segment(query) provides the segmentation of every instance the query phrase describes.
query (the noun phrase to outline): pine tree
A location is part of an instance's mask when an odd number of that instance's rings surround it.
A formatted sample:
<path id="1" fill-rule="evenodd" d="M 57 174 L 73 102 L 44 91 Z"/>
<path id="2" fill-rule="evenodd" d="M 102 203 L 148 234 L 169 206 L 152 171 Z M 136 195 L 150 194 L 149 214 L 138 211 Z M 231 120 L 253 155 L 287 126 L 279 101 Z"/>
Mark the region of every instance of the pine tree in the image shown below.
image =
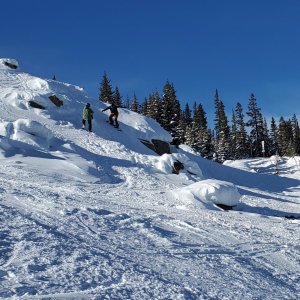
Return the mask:
<path id="1" fill-rule="evenodd" d="M 143 103 L 141 104 L 139 112 L 140 113 L 145 116 L 147 116 L 148 105 L 148 101 L 147 98 L 145 98 Z"/>
<path id="2" fill-rule="evenodd" d="M 264 145 L 264 149 L 261 150 L 264 150 L 263 155 L 264 156 L 269 156 L 270 154 L 271 139 L 270 137 L 268 128 L 266 119 L 264 119 L 263 128 L 263 138 L 262 140 Z"/>
<path id="3" fill-rule="evenodd" d="M 130 104 L 130 100 L 128 96 L 127 96 L 125 101 L 123 105 L 125 108 L 130 109 L 131 105 Z"/>
<path id="4" fill-rule="evenodd" d="M 279 149 L 278 146 L 278 130 L 275 119 L 272 116 L 271 122 L 270 139 L 270 155 L 273 155 L 278 154 Z"/>
<path id="5" fill-rule="evenodd" d="M 148 101 L 147 116 L 148 116 L 159 122 L 161 113 L 161 102 L 159 94 L 157 91 L 155 91 L 149 96 Z"/>
<path id="6" fill-rule="evenodd" d="M 278 145 L 279 155 L 281 156 L 288 155 L 289 141 L 289 133 L 288 124 L 284 119 L 283 117 L 280 117 L 278 128 Z"/>
<path id="7" fill-rule="evenodd" d="M 186 125 L 183 113 L 181 110 L 177 126 L 174 127 L 172 133 L 173 140 L 172 140 L 171 144 L 176 145 L 176 146 L 181 144 L 185 143 L 185 137 Z"/>
<path id="8" fill-rule="evenodd" d="M 190 108 L 188 104 L 187 102 L 185 108 L 183 112 L 183 117 L 185 121 L 186 125 L 190 125 L 192 121 L 192 117 Z"/>
<path id="9" fill-rule="evenodd" d="M 180 104 L 177 98 L 176 97 L 176 93 L 173 84 L 171 84 L 167 81 L 165 85 L 163 90 L 162 105 L 161 124 L 164 129 L 170 132 L 172 132 L 172 128 L 173 128 L 177 126 L 179 122 L 180 112 Z"/>
<path id="10" fill-rule="evenodd" d="M 237 128 L 237 124 L 235 111 L 232 111 L 231 128 L 231 155 L 233 159 L 239 159 L 238 151 L 237 140 L 238 133 Z"/>
<path id="11" fill-rule="evenodd" d="M 220 101 L 218 93 L 218 90 L 216 90 L 215 93 L 214 106 L 215 104 L 215 116 L 214 123 L 215 121 L 214 132 L 215 138 L 217 139 L 219 138 L 220 126 Z"/>
<path id="12" fill-rule="evenodd" d="M 99 94 L 99 100 L 110 104 L 112 103 L 114 99 L 114 95 L 113 90 L 107 75 L 105 71 L 100 85 Z"/>
<path id="13" fill-rule="evenodd" d="M 185 135 L 186 139 L 186 143 L 195 150 L 198 151 L 198 130 L 199 130 L 197 118 L 197 106 L 196 102 L 194 102 L 193 109 L 193 116 L 188 125 L 187 123 L 186 129 L 186 133 Z"/>
<path id="14" fill-rule="evenodd" d="M 193 122 L 194 122 L 195 127 L 196 141 L 196 149 L 201 155 L 202 156 L 206 158 L 210 157 L 211 153 L 211 136 L 207 126 L 207 121 L 206 114 L 201 103 L 196 107 L 194 104 L 195 109 L 194 118 Z"/>
<path id="15" fill-rule="evenodd" d="M 138 113 L 139 111 L 139 103 L 137 98 L 135 94 L 134 93 L 133 99 L 131 105 L 131 110 L 134 112 Z"/>
<path id="16" fill-rule="evenodd" d="M 261 156 L 262 152 L 262 148 L 261 143 L 264 139 L 264 124 L 262 115 L 260 111 L 260 108 L 258 108 L 256 100 L 254 94 L 251 94 L 248 105 L 248 110 L 246 113 L 249 117 L 249 119 L 247 123 L 246 122 L 246 126 L 250 127 L 251 131 L 250 132 L 250 139 L 251 143 L 252 155 L 256 157 Z"/>
<path id="17" fill-rule="evenodd" d="M 300 154 L 300 131 L 298 121 L 296 115 L 294 114 L 291 120 L 292 137 L 294 148 L 295 154 L 298 155 Z"/>
<path id="18" fill-rule="evenodd" d="M 179 125 L 179 122 L 181 114 L 180 103 L 176 96 L 176 93 L 173 84 L 171 84 L 167 81 L 165 85 L 164 85 L 162 101 L 161 102 L 161 117 L 159 120 L 163 128 L 171 134 L 174 140 L 173 143 L 177 145 L 179 137 L 176 132 L 177 129 Z"/>
<path id="19" fill-rule="evenodd" d="M 196 138 L 192 123 L 188 125 L 187 126 L 185 132 L 185 143 L 191 147 L 191 148 L 195 149 L 196 147 Z"/>
<path id="20" fill-rule="evenodd" d="M 219 98 L 218 92 L 216 89 L 215 98 L 215 107 L 216 111 L 215 112 L 215 145 L 214 145 L 217 158 L 217 161 L 222 162 L 226 160 L 231 158 L 230 153 L 231 153 L 230 146 L 230 130 L 228 125 L 228 121 L 227 117 L 225 113 L 225 108 L 223 103 Z"/>
<path id="21" fill-rule="evenodd" d="M 115 91 L 113 97 L 113 102 L 116 104 L 114 105 L 123 106 L 122 99 L 122 98 L 119 91 L 118 87 L 116 85 Z"/>
<path id="22" fill-rule="evenodd" d="M 234 130 L 235 130 L 234 139 L 235 137 L 234 146 L 234 155 L 235 159 L 241 159 L 249 157 L 249 146 L 247 143 L 247 133 L 245 127 L 243 110 L 242 105 L 238 102 L 236 106 L 234 113 L 233 111 L 234 117 L 233 116 L 235 124 L 233 128 L 232 129 L 232 135 Z"/>

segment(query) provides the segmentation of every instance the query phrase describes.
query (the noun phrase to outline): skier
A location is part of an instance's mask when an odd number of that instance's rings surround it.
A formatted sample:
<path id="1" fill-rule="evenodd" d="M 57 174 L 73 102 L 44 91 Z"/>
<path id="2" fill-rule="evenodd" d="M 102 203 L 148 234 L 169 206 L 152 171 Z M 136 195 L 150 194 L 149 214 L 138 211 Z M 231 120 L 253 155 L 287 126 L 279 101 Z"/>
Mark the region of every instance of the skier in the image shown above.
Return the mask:
<path id="1" fill-rule="evenodd" d="M 119 128 L 119 124 L 117 120 L 118 118 L 119 113 L 118 112 L 118 108 L 122 108 L 122 106 L 118 106 L 113 103 L 111 105 L 101 111 L 103 112 L 109 109 L 110 109 L 111 112 L 109 116 L 109 120 L 110 124 L 115 126 L 117 128 Z M 113 119 L 114 117 L 115 125 L 114 124 Z"/>
<path id="2" fill-rule="evenodd" d="M 83 111 L 82 125 L 82 129 L 85 129 L 86 119 L 88 122 L 88 129 L 90 133 L 92 130 L 92 123 L 93 115 L 93 111 L 90 106 L 90 103 L 87 103 L 84 108 Z"/>

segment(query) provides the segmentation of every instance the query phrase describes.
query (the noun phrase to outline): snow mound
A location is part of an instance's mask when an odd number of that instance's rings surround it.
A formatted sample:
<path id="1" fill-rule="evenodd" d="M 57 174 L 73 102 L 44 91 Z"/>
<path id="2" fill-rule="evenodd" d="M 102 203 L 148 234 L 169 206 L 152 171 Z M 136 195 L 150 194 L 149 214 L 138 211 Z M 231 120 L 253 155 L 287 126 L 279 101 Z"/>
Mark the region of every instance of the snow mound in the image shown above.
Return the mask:
<path id="1" fill-rule="evenodd" d="M 15 59 L 5 58 L 1 58 L 0 61 L 0 69 L 10 69 L 10 67 L 6 64 L 12 65 L 18 68 L 19 68 L 19 64 L 18 63 Z"/>
<path id="2" fill-rule="evenodd" d="M 151 141 L 152 139 L 156 139 L 168 142 L 172 141 L 171 135 L 160 126 L 156 121 L 151 118 L 135 113 L 126 109 L 122 109 L 122 110 L 119 116 L 119 121 L 127 125 L 126 131 L 130 134 L 134 134 L 137 138 L 146 140 Z"/>
<path id="3" fill-rule="evenodd" d="M 211 179 L 207 179 L 195 183 L 183 188 L 174 191 L 182 200 L 186 199 L 188 203 L 197 200 L 202 202 L 204 207 L 207 207 L 209 203 L 218 204 L 229 206 L 236 206 L 239 202 L 241 196 L 238 191 L 235 185 L 229 182 Z"/>
<path id="4" fill-rule="evenodd" d="M 32 90 L 36 90 L 49 89 L 48 83 L 44 80 L 36 77 L 33 77 L 33 78 L 27 81 L 26 83 L 28 88 Z"/>
<path id="5" fill-rule="evenodd" d="M 186 155 L 177 153 L 173 153 L 175 154 L 165 154 L 159 157 L 158 156 L 158 160 L 156 164 L 156 168 L 162 172 L 166 174 L 171 174 L 173 169 L 174 164 L 177 160 L 178 161 L 184 164 L 184 168 L 181 172 L 187 172 L 191 174 L 195 175 L 203 179 L 203 175 L 201 170 L 196 162 L 190 160 Z"/>
<path id="6" fill-rule="evenodd" d="M 50 143 L 53 137 L 53 135 L 51 131 L 41 124 L 35 121 L 30 120 L 26 119 L 19 119 L 14 122 L 2 123 L 0 125 L 0 134 L 12 140 L 22 142 L 29 145 L 39 148 L 45 149 L 49 149 Z M 9 149 L 7 139 L 0 145 L 3 150 Z"/>

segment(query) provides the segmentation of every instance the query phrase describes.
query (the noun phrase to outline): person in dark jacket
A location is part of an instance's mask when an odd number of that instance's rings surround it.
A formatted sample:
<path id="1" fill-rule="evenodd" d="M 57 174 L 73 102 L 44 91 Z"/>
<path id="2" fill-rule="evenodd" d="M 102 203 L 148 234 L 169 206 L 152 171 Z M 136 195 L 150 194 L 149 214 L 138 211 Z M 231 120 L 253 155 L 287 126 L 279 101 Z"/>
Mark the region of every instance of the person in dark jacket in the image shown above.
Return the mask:
<path id="1" fill-rule="evenodd" d="M 93 114 L 93 110 L 91 108 L 89 103 L 87 103 L 84 108 L 83 110 L 82 125 L 82 129 L 86 128 L 85 127 L 86 121 L 88 121 L 88 129 L 90 133 L 92 130 L 92 124 Z"/>
<path id="2" fill-rule="evenodd" d="M 122 108 L 122 106 L 118 106 L 113 103 L 111 105 L 101 111 L 103 112 L 109 109 L 110 109 L 109 121 L 111 125 L 113 125 L 117 128 L 119 127 L 118 118 L 119 113 L 118 112 L 118 108 Z M 113 123 L 113 119 L 114 117 L 114 121 Z M 115 121 L 115 125 L 114 123 Z"/>

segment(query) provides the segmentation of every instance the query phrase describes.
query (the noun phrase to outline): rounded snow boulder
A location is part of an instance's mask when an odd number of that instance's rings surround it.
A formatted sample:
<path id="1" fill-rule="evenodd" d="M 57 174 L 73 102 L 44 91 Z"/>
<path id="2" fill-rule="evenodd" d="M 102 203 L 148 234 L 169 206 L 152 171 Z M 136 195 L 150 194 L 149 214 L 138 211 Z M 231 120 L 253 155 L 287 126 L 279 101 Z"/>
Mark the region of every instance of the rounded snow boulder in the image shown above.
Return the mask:
<path id="1" fill-rule="evenodd" d="M 193 195 L 197 195 L 203 200 L 210 201 L 215 204 L 219 204 L 229 206 L 236 206 L 239 201 L 241 196 L 238 191 L 235 185 L 229 182 L 212 179 L 207 179 L 193 184 L 189 187 L 193 190 Z"/>
<path id="2" fill-rule="evenodd" d="M 197 203 L 197 205 L 201 205 L 205 208 L 211 208 L 211 204 L 217 205 L 221 207 L 223 206 L 229 209 L 235 206 L 239 203 L 241 195 L 239 193 L 235 185 L 229 182 L 212 179 L 206 179 L 192 184 L 180 189 L 174 190 L 174 195 L 181 201 L 183 205 L 188 205 L 192 203 Z"/>

